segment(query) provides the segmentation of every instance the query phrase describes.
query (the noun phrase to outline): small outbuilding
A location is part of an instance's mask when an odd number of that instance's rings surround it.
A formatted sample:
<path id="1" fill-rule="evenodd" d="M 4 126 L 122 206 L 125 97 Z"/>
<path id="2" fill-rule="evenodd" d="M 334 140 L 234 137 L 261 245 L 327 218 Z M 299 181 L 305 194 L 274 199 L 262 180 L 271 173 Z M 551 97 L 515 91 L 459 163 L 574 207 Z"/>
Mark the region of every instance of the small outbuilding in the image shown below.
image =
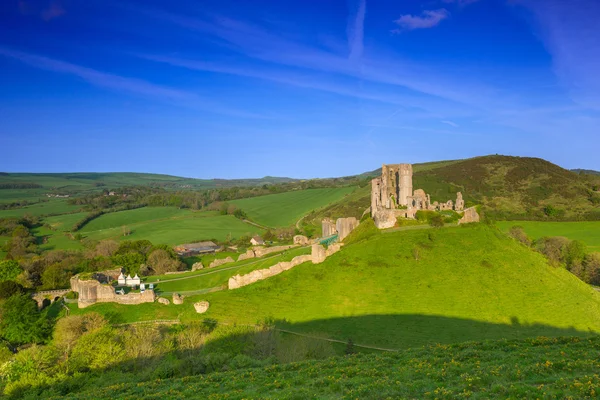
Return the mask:
<path id="1" fill-rule="evenodd" d="M 265 243 L 265 241 L 259 236 L 253 236 L 250 241 L 252 245 L 257 246 L 266 244 Z"/>
<path id="2" fill-rule="evenodd" d="M 174 248 L 177 253 L 181 256 L 185 257 L 194 255 L 199 254 L 207 254 L 214 253 L 220 250 L 220 246 L 211 241 L 206 241 L 202 242 L 192 243 L 179 245 Z"/>

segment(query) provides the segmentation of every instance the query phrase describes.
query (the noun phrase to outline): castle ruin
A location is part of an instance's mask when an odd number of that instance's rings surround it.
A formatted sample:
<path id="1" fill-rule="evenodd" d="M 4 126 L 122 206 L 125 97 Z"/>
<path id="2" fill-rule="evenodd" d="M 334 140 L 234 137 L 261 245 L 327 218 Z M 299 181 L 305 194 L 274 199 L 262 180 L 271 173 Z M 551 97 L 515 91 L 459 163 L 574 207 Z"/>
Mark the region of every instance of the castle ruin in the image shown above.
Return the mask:
<path id="1" fill-rule="evenodd" d="M 449 200 L 443 203 L 431 202 L 430 195 L 421 189 L 414 190 L 412 181 L 413 171 L 411 164 L 399 164 L 387 165 L 383 164 L 381 177 L 372 180 L 371 201 L 371 214 L 377 227 L 381 229 L 393 227 L 399 217 L 414 219 L 417 211 L 422 210 L 438 211 L 449 210 L 460 212 L 464 210 L 464 201 L 460 192 L 458 192 L 456 202 Z"/>

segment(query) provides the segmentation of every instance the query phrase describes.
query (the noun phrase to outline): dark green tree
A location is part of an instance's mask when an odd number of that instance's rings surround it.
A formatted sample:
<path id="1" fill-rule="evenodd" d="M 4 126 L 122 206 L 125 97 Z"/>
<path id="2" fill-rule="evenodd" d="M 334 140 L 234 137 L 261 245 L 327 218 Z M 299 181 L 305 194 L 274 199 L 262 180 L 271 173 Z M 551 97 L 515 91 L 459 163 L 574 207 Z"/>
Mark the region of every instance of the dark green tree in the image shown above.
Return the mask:
<path id="1" fill-rule="evenodd" d="M 37 343 L 43 343 L 50 333 L 51 325 L 44 315 L 38 311 L 37 303 L 26 294 L 22 294 L 12 296 L 0 305 L 0 333 L 3 338 L 14 344 Z"/>

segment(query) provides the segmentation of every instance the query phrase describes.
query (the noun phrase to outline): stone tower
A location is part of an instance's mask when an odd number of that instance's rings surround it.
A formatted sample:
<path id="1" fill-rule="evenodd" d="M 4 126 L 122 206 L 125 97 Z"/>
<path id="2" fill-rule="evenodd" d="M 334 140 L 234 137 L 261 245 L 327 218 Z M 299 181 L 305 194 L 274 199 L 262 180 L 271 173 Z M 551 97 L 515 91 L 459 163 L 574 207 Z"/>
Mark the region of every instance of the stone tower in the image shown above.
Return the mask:
<path id="1" fill-rule="evenodd" d="M 408 198 L 413 195 L 412 174 L 412 164 L 402 164 L 384 165 L 382 166 L 381 190 L 382 194 L 385 194 L 385 198 L 381 199 L 384 207 L 389 209 L 392 208 L 396 208 L 393 203 L 394 201 L 397 205 L 408 206 Z"/>

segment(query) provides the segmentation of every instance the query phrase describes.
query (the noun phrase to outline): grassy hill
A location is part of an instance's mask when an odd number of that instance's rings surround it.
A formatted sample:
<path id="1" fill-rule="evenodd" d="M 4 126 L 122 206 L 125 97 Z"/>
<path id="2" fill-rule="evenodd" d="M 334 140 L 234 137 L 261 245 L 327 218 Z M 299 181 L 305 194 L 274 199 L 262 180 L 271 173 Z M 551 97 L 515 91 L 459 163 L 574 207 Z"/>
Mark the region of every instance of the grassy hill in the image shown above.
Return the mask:
<path id="1" fill-rule="evenodd" d="M 303 264 L 272 278 L 239 289 L 188 297 L 187 303 L 208 299 L 212 307 L 202 316 L 229 323 L 252 324 L 267 319 L 274 320 L 279 328 L 346 341 L 349 337 L 358 344 L 395 349 L 414 347 L 432 343 L 454 343 L 460 341 L 574 334 L 586 335 L 591 331 L 600 332 L 600 294 L 564 269 L 550 267 L 544 258 L 494 229 L 483 225 L 429 230 L 387 233 L 347 246 L 321 264 Z M 173 305 L 159 307 L 144 305 L 143 319 L 167 318 L 198 319 L 191 305 L 184 307 Z M 109 303 L 84 309 L 101 312 L 112 318 L 128 310 L 126 306 L 118 308 Z M 168 291 L 184 290 L 171 283 Z M 127 313 L 120 319 L 132 322 Z"/>
<path id="2" fill-rule="evenodd" d="M 421 188 L 431 195 L 432 201 L 456 200 L 456 192 L 460 191 L 468 205 L 482 204 L 489 217 L 502 220 L 512 219 L 559 220 L 600 220 L 600 193 L 594 190 L 600 186 L 600 177 L 572 172 L 544 160 L 535 158 L 500 156 L 486 156 L 463 160 L 457 160 L 419 164 L 413 164 L 413 189 Z M 348 216 L 360 217 L 370 205 L 370 184 L 362 187 L 350 197 L 308 216 L 304 221 L 307 226 L 318 227 L 322 218 L 327 217 L 337 218 Z M 554 214 L 548 217 L 543 210 L 548 206 L 555 208 Z M 365 174 L 371 176 L 380 176 L 380 169 Z"/>
<path id="3" fill-rule="evenodd" d="M 600 366 L 597 355 L 600 350 L 600 337 L 582 340 L 575 338 L 551 339 L 542 338 L 518 341 L 493 341 L 481 343 L 467 343 L 449 346 L 435 346 L 389 354 L 366 354 L 227 372 L 173 379 L 160 379 L 142 383 L 120 382 L 118 375 L 95 386 L 89 385 L 82 392 L 55 396 L 63 399 L 173 398 L 247 399 L 252 398 L 275 399 L 304 399 L 311 398 L 330 399 L 353 398 L 367 399 L 402 398 L 595 398 L 600 388 L 600 379 L 597 373 Z"/>

